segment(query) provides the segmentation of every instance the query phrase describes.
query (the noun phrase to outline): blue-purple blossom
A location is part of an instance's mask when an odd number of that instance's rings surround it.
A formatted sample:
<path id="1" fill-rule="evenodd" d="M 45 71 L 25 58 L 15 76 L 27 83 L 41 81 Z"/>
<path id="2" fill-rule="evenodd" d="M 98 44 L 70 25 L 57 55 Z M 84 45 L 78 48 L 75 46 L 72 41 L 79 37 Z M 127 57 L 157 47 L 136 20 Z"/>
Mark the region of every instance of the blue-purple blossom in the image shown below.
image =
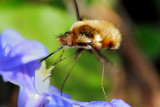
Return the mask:
<path id="1" fill-rule="evenodd" d="M 48 51 L 47 50 L 40 42 L 28 40 L 24 39 L 20 34 L 15 31 L 10 29 L 5 29 L 0 36 L 0 73 L 5 81 L 9 81 L 19 86 L 20 87 L 19 91 L 18 100 L 18 104 L 19 106 L 23 105 L 24 106 L 27 102 L 29 100 L 26 100 L 28 96 L 27 93 L 23 94 L 24 95 L 20 94 L 26 90 L 34 90 L 34 86 L 30 83 L 33 83 L 34 82 L 34 78 L 35 70 L 39 68 L 40 64 L 37 60 L 44 57 L 48 55 Z"/>
<path id="2" fill-rule="evenodd" d="M 25 69 L 31 70 L 29 75 L 31 76 L 32 74 L 35 70 L 35 68 L 37 69 L 40 65 L 40 64 L 37 60 L 44 57 L 48 54 L 47 49 L 40 43 L 36 41 L 27 40 L 23 38 L 20 34 L 13 30 L 9 29 L 5 30 L 4 30 L 0 36 L 0 73 L 5 81 L 9 81 L 14 83 L 18 85 L 20 85 L 19 80 L 20 72 L 21 71 Z M 33 67 L 34 65 L 35 67 Z"/>
<path id="3" fill-rule="evenodd" d="M 8 81 L 19 86 L 19 91 L 17 105 L 20 107 L 42 107 L 43 105 L 47 107 L 100 107 L 130 107 L 130 106 L 120 99 L 113 99 L 110 103 L 103 101 L 82 102 L 73 100 L 70 96 L 64 93 L 63 93 L 61 97 L 61 92 L 56 87 L 52 86 L 49 85 L 50 81 L 49 78 L 44 81 L 45 78 L 49 76 L 51 71 L 54 67 L 52 67 L 48 69 L 46 69 L 45 62 L 42 62 L 42 66 L 37 60 L 44 57 L 48 55 L 47 49 L 40 43 L 36 41 L 27 40 L 23 38 L 20 34 L 13 30 L 9 29 L 6 30 L 4 30 L 0 36 L 0 76 L 1 74 L 4 80 L 4 81 Z"/>

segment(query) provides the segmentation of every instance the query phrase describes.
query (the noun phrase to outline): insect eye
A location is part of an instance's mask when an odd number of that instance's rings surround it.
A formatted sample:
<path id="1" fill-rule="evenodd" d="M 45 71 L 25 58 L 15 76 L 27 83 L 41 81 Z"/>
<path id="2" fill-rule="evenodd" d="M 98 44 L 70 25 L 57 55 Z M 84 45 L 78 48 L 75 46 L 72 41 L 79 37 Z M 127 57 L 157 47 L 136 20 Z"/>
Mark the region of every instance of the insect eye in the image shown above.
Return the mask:
<path id="1" fill-rule="evenodd" d="M 71 33 L 70 32 L 66 32 L 66 33 L 63 34 L 65 35 L 70 35 Z"/>
<path id="2" fill-rule="evenodd" d="M 69 32 L 65 32 L 65 33 L 57 37 L 58 38 L 59 38 L 72 34 Z"/>

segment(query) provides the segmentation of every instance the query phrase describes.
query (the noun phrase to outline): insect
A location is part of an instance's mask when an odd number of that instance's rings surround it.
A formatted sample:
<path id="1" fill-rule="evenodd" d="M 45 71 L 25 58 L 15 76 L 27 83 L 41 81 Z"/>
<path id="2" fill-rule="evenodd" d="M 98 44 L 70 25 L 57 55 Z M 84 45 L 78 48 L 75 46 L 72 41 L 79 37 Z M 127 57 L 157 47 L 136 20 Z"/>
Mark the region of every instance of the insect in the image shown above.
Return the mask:
<path id="1" fill-rule="evenodd" d="M 73 24 L 70 30 L 63 35 L 58 37 L 58 40 L 61 45 L 61 47 L 56 50 L 43 59 L 41 60 L 44 60 L 59 50 L 66 47 L 72 48 L 71 47 L 76 49 L 77 50 L 75 54 L 77 54 L 77 57 L 74 59 L 76 60 L 79 58 L 82 51 L 85 50 L 89 51 L 95 55 L 102 63 L 103 68 L 102 71 L 102 79 L 101 86 L 106 99 L 107 99 L 107 97 L 103 86 L 104 76 L 104 72 L 105 60 L 103 56 L 100 52 L 100 50 L 105 49 L 118 49 L 120 46 L 122 39 L 122 37 L 120 31 L 111 23 L 107 21 L 103 20 L 82 20 L 82 18 L 80 17 L 78 8 L 76 0 L 73 0 L 75 5 L 77 16 L 78 21 Z M 70 73 L 66 76 L 65 82 L 68 77 Z M 63 83 L 62 90 L 64 85 Z"/>

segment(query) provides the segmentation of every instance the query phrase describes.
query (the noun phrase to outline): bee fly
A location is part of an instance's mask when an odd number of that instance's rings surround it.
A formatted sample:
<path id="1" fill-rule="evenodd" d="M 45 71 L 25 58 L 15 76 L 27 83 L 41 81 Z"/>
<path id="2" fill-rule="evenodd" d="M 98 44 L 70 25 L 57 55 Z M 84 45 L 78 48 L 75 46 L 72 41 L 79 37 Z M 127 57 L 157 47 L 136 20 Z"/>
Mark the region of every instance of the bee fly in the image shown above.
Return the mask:
<path id="1" fill-rule="evenodd" d="M 104 72 L 105 60 L 103 56 L 99 51 L 103 49 L 118 49 L 120 46 L 122 39 L 122 37 L 120 31 L 111 23 L 107 21 L 101 20 L 82 20 L 79 14 L 79 12 L 76 0 L 73 0 L 76 9 L 77 17 L 78 21 L 73 24 L 70 30 L 63 35 L 58 37 L 58 40 L 61 45 L 61 47 L 56 50 L 43 59 L 41 60 L 44 60 L 59 50 L 66 47 L 71 47 L 77 49 L 76 53 L 77 55 L 75 59 L 76 60 L 79 58 L 82 51 L 85 50 L 92 52 L 102 63 L 103 67 L 102 75 L 102 79 L 101 86 L 106 99 L 108 99 L 107 98 L 103 85 L 104 76 Z M 64 82 L 65 84 L 65 82 L 68 77 L 70 73 L 70 71 Z M 64 83 L 63 85 L 61 90 L 63 89 Z"/>

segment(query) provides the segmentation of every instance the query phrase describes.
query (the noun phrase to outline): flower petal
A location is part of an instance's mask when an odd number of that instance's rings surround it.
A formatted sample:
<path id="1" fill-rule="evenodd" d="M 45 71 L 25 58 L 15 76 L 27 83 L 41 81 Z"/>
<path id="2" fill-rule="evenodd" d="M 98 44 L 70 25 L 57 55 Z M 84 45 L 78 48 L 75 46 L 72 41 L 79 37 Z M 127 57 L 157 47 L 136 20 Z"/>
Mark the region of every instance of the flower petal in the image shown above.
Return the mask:
<path id="1" fill-rule="evenodd" d="M 21 42 L 25 41 L 25 39 L 17 32 L 11 29 L 8 29 L 4 30 L 1 34 L 1 40 L 2 48 L 4 48 L 9 44 L 10 47 L 11 45 L 11 48 L 20 43 Z"/>
<path id="2" fill-rule="evenodd" d="M 50 86 L 48 90 L 50 91 L 48 92 L 55 95 L 63 97 L 64 98 L 71 99 L 71 96 L 67 95 L 69 94 L 63 93 L 62 92 L 62 96 L 61 95 L 61 91 L 57 88 L 53 86 Z"/>
<path id="3" fill-rule="evenodd" d="M 46 65 L 44 60 L 41 64 L 41 67 L 37 70 L 35 72 L 35 87 L 38 93 L 40 94 L 48 92 L 49 87 L 50 83 L 50 78 L 48 78 L 50 75 L 51 70 L 55 67 L 53 66 L 49 69 L 46 70 Z"/>
<path id="4" fill-rule="evenodd" d="M 48 95 L 46 94 L 38 94 L 35 88 L 34 84 L 35 78 L 34 79 L 35 71 L 38 67 L 39 67 L 40 63 L 36 61 L 32 62 L 31 62 L 20 67 L 17 67 L 15 74 L 11 75 L 5 75 L 8 80 L 9 81 L 13 83 L 18 85 L 20 87 L 19 90 L 17 105 L 20 107 L 39 107 L 43 106 L 43 105 L 45 102 L 46 97 L 48 97 Z"/>
<path id="5" fill-rule="evenodd" d="M 123 101 L 124 100 L 118 99 L 112 99 L 111 103 L 112 107 L 131 107 L 131 106 Z"/>
<path id="6" fill-rule="evenodd" d="M 44 104 L 46 100 L 45 99 L 49 96 L 46 94 L 41 95 L 37 94 L 35 90 L 29 90 L 29 89 L 22 86 L 20 86 L 18 97 L 18 99 L 17 103 L 18 107 L 42 107 Z"/>
<path id="7" fill-rule="evenodd" d="M 57 96 L 53 94 L 52 95 L 51 93 L 50 98 L 47 99 L 49 100 L 45 103 L 45 107 L 73 107 L 72 104 L 71 104 L 68 102 L 64 100 L 63 100 L 61 96 Z"/>
<path id="8" fill-rule="evenodd" d="M 0 58 L 0 70 L 7 70 L 12 69 L 18 66 L 26 64 L 35 60 L 37 60 L 44 57 L 48 55 L 48 53 L 46 49 L 41 43 L 33 41 L 27 41 L 23 42 L 18 45 L 14 48 L 13 48 L 9 54 L 9 56 L 7 57 Z"/>
<path id="9" fill-rule="evenodd" d="M 87 107 L 111 107 L 113 106 L 109 103 L 104 101 L 93 101 L 91 102 L 90 102 L 86 105 L 84 106 Z"/>
<path id="10" fill-rule="evenodd" d="M 3 31 L 0 37 L 0 71 L 5 70 L 9 70 L 21 65 L 31 62 L 35 60 L 37 60 L 44 57 L 48 55 L 48 52 L 46 48 L 40 43 L 36 41 L 25 40 L 20 34 L 15 31 L 11 29 L 7 29 Z"/>
<path id="11" fill-rule="evenodd" d="M 100 101 L 96 101 L 86 102 L 82 102 L 70 99 L 62 97 L 64 100 L 70 103 L 75 107 L 131 107 L 131 106 L 123 101 L 124 100 L 118 99 L 114 99 L 109 103 L 110 102 Z"/>
<path id="12" fill-rule="evenodd" d="M 2 43 L 1 38 L 1 34 L 0 36 L 0 58 L 3 57 L 4 52 L 3 51 L 2 44 L 1 41 Z"/>
<path id="13" fill-rule="evenodd" d="M 25 41 L 20 43 L 14 47 L 9 54 L 10 57 L 14 57 L 19 56 L 19 61 L 20 59 L 22 63 L 25 64 L 32 61 L 37 60 L 44 57 L 48 55 L 48 51 L 47 50 L 40 42 L 34 41 L 26 41 L 28 40 Z"/>
<path id="14" fill-rule="evenodd" d="M 34 82 L 34 77 L 33 79 L 35 71 L 40 65 L 40 63 L 36 61 L 32 62 L 31 62 L 22 66 L 14 68 L 10 70 L 5 70 L 7 71 L 0 70 L 0 74 L 2 75 L 4 81 L 9 81 L 15 84 L 20 86 L 22 85 L 28 87 L 32 87 L 33 89 L 33 85 L 30 83 Z"/>

